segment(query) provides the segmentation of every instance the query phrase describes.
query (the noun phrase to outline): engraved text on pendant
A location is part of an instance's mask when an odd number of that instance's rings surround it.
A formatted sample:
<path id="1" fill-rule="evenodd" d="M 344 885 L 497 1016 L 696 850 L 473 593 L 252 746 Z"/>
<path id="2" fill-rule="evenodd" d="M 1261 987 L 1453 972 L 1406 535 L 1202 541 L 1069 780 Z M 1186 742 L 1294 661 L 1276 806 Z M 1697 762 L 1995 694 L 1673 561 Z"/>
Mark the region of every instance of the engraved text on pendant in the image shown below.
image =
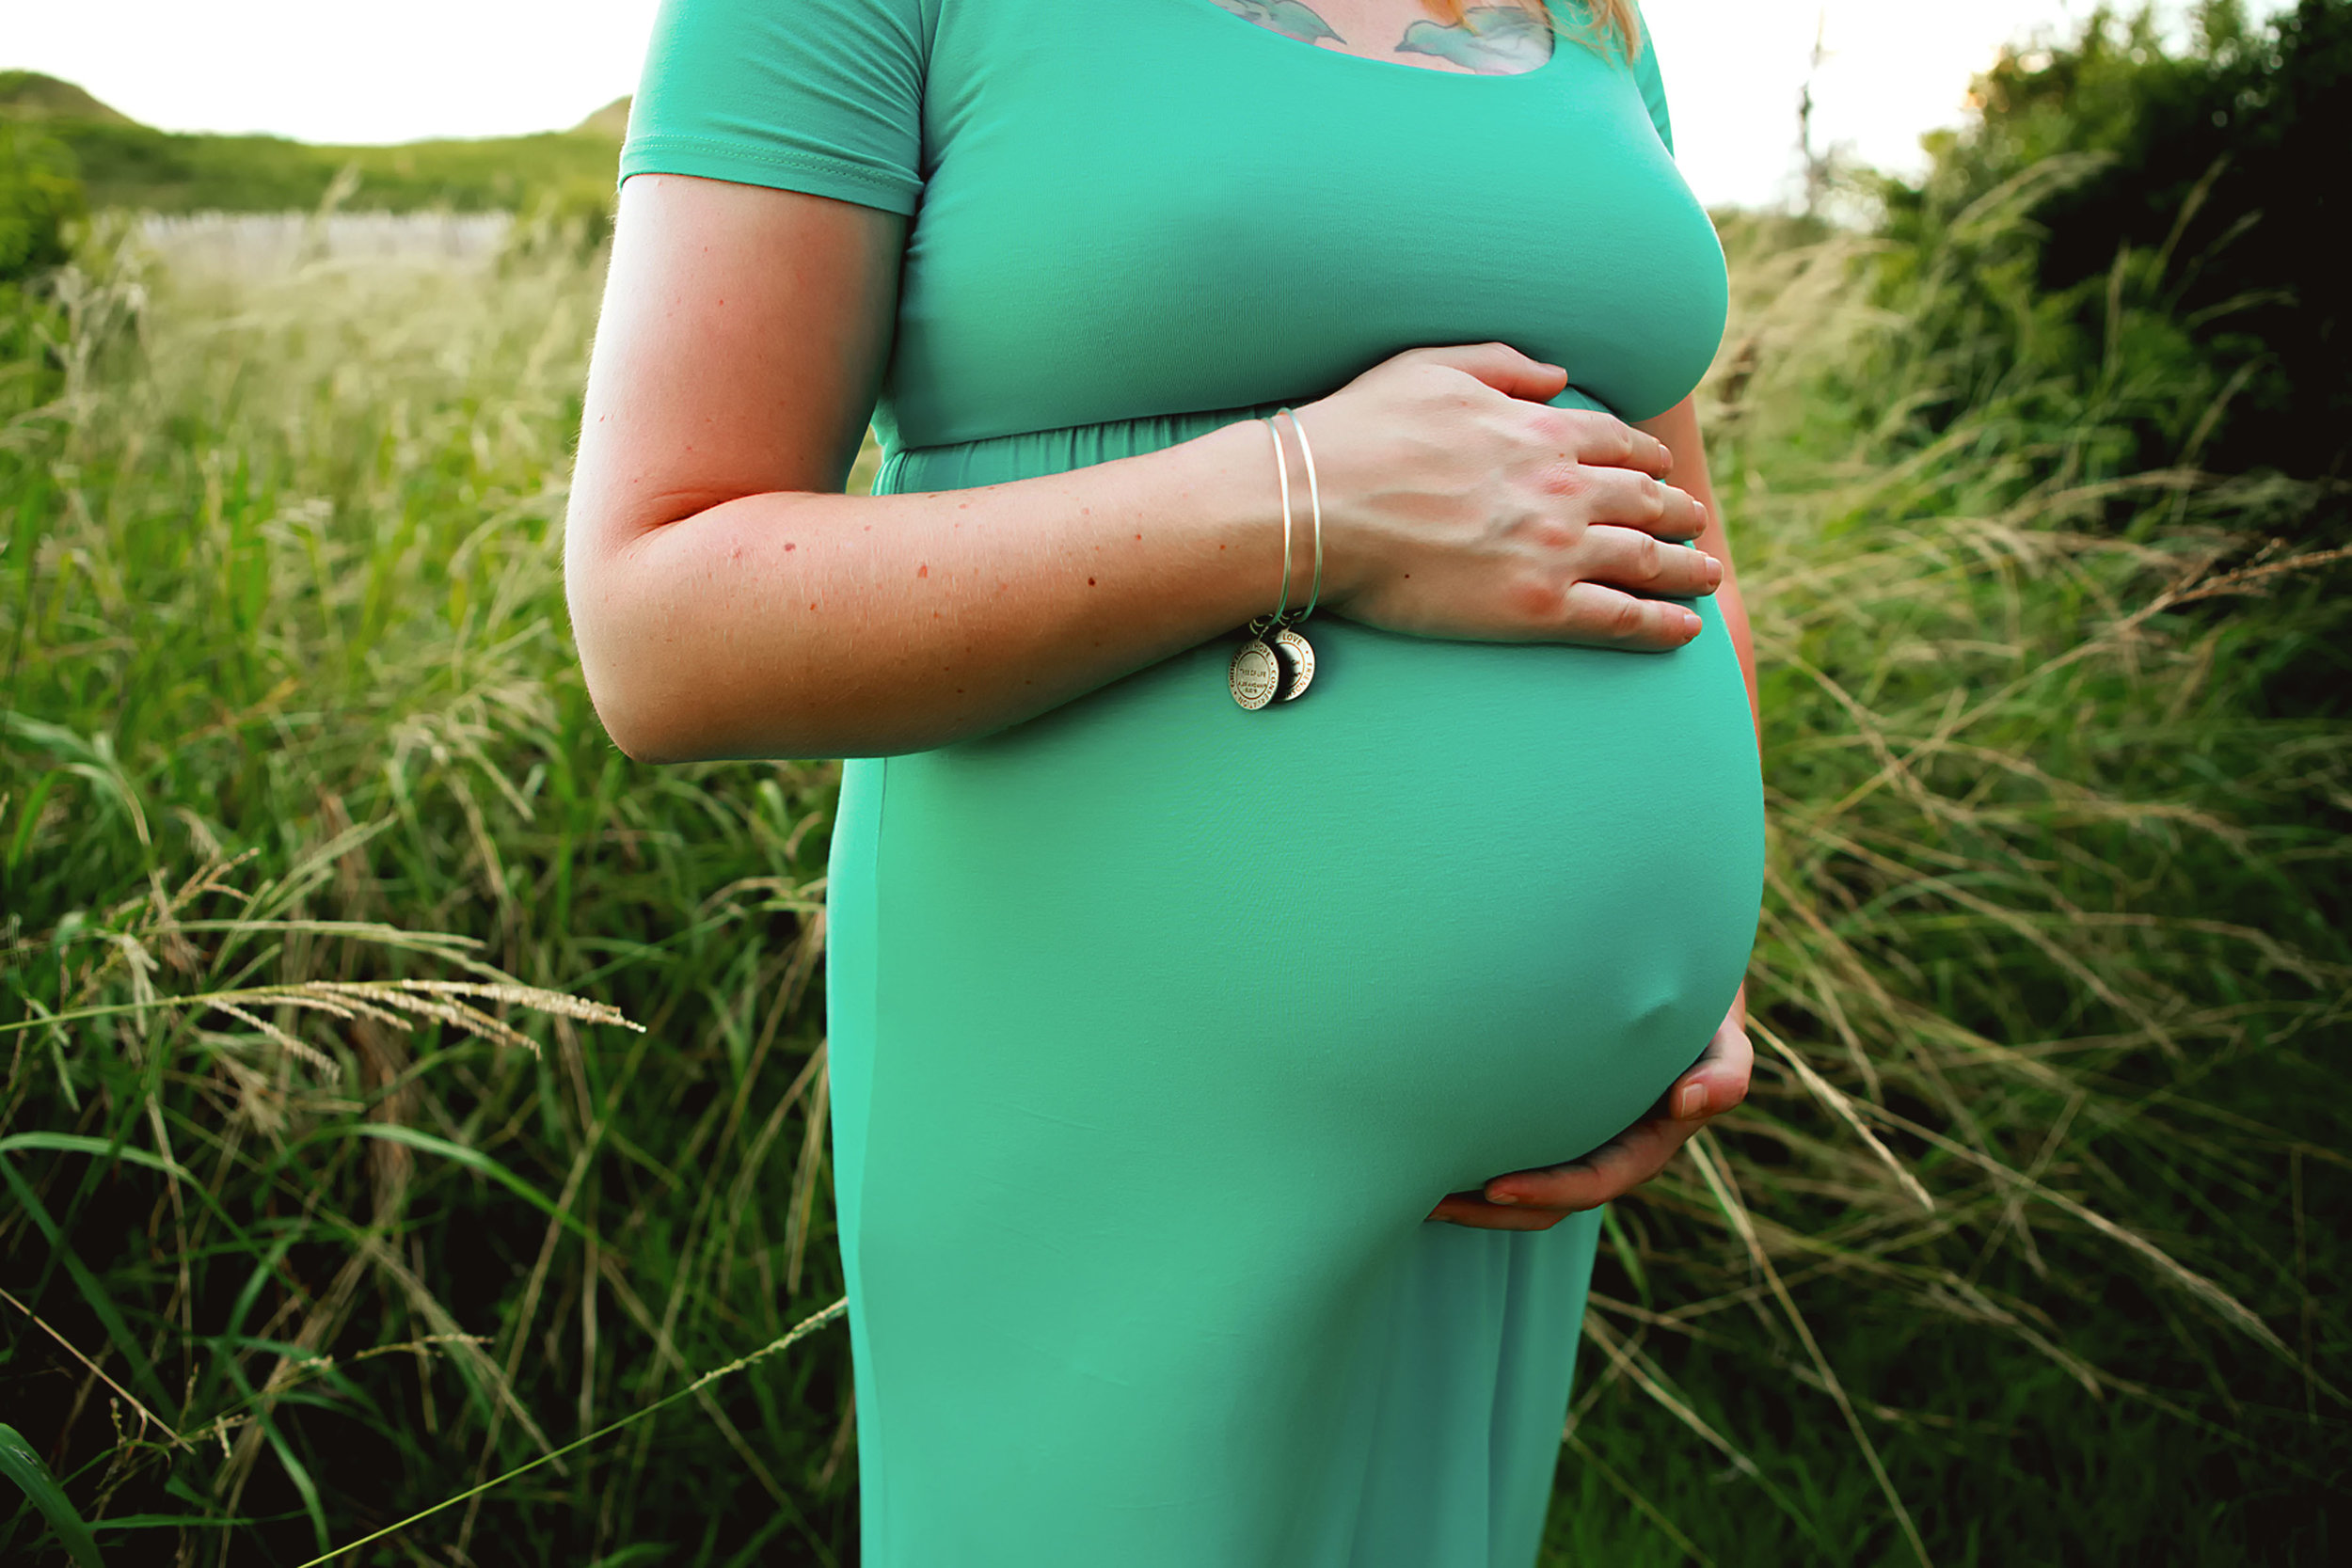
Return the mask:
<path id="1" fill-rule="evenodd" d="M 1281 677 L 1280 665 L 1274 652 L 1264 641 L 1253 637 L 1234 653 L 1229 671 L 1229 683 L 1234 701 L 1246 710 L 1263 709 L 1274 699 Z"/>

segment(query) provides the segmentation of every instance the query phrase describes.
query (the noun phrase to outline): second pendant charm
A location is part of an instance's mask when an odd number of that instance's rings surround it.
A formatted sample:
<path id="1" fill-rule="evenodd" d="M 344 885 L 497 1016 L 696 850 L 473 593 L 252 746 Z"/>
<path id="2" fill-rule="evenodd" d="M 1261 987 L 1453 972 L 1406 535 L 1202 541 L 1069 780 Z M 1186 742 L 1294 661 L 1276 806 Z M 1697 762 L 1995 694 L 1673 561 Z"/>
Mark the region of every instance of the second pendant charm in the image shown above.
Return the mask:
<path id="1" fill-rule="evenodd" d="M 1306 691 L 1315 676 L 1316 663 L 1313 648 L 1296 629 L 1284 627 L 1272 640 L 1273 649 L 1283 669 L 1283 677 L 1278 696 L 1280 701 L 1295 701 Z"/>

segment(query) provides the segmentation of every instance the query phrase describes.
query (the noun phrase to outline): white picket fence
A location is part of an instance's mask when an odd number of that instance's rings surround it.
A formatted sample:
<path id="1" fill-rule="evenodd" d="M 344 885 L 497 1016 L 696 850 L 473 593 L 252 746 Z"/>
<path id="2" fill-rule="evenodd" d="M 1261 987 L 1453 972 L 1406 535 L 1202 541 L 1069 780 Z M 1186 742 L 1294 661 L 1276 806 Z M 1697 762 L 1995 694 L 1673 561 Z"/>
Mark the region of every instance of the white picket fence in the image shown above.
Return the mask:
<path id="1" fill-rule="evenodd" d="M 310 213 L 231 214 L 209 212 L 183 214 L 146 214 L 139 220 L 140 237 L 174 270 L 247 275 L 284 270 L 313 261 L 413 261 L 439 265 L 486 264 L 499 254 L 516 219 L 509 213 L 338 213 L 323 216 Z"/>

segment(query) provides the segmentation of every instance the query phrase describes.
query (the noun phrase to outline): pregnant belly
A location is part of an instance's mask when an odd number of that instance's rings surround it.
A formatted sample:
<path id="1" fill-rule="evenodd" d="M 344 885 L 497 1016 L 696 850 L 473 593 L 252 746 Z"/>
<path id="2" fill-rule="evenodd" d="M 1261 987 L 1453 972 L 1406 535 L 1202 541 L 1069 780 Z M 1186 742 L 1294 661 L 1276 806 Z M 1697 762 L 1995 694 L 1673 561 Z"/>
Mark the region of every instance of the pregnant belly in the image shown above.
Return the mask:
<path id="1" fill-rule="evenodd" d="M 848 788 L 876 790 L 876 1058 L 929 1144 L 965 1143 L 961 1169 L 1009 1193 L 1091 1161 L 1111 1171 L 1200 1157 L 1248 1180 L 1362 1181 L 1384 1173 L 1406 1208 L 1507 1170 L 1577 1157 L 1631 1122 L 1701 1051 L 1740 982 L 1756 925 L 1763 860 L 1761 786 L 1743 684 L 1715 607 L 1702 601 L 1703 635 L 1673 654 L 1415 640 L 1326 617 L 1311 624 L 1322 668 L 1301 702 L 1246 713 L 1225 692 L 1230 639 L 1192 651 L 994 737 L 853 768 Z M 877 1093 L 877 1135 L 893 1117 L 892 1095 Z"/>

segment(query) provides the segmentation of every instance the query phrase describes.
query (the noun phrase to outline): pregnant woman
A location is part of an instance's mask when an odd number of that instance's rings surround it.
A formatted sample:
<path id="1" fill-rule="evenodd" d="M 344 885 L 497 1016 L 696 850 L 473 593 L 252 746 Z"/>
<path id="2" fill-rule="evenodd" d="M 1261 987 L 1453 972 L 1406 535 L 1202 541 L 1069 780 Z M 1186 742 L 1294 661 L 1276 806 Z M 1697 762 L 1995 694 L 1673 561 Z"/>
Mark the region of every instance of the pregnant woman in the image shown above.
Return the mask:
<path id="1" fill-rule="evenodd" d="M 865 1562 L 893 1568 L 1528 1568 L 1543 1527 L 1602 1200 L 1645 1178 L 1748 1083 L 1739 991 L 1759 910 L 1763 824 L 1745 634 L 1689 396 L 1717 346 L 1727 297 L 1721 248 L 1673 164 L 1661 78 L 1629 0 L 1458 6 L 1417 0 L 667 0 L 635 103 L 567 538 L 569 592 L 585 674 L 612 737 L 638 759 L 848 756 L 831 853 L 827 988 L 837 1208 L 851 1307 Z M 1245 625 L 1282 608 L 1314 647 L 1312 684 L 1252 709 L 1228 681 Z M 870 416 L 883 456 L 872 497 L 840 494 Z"/>

